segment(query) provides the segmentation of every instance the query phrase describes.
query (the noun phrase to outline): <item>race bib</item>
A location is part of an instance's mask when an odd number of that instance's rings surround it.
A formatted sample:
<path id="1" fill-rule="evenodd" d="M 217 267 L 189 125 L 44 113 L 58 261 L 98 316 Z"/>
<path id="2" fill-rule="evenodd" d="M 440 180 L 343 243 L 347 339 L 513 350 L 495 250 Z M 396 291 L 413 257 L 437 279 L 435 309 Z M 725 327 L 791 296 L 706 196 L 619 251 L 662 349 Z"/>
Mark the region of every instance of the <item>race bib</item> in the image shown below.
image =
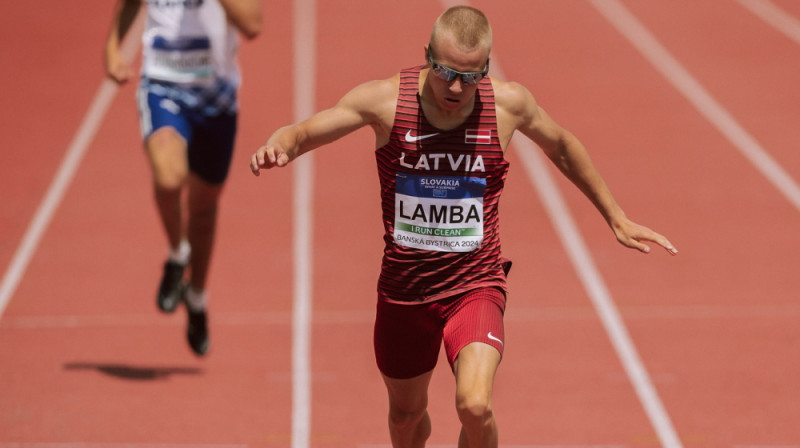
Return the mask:
<path id="1" fill-rule="evenodd" d="M 483 239 L 483 197 L 486 186 L 486 178 L 462 176 L 437 176 L 396 173 L 394 238 L 396 243 L 401 246 L 434 251 L 457 252 L 470 252 L 480 247 Z"/>
<path id="2" fill-rule="evenodd" d="M 146 62 L 145 73 L 152 78 L 180 83 L 201 82 L 213 80 L 213 69 L 211 48 L 209 39 L 205 37 L 167 39 L 161 36 L 156 36 L 153 41 L 150 56 Z"/>

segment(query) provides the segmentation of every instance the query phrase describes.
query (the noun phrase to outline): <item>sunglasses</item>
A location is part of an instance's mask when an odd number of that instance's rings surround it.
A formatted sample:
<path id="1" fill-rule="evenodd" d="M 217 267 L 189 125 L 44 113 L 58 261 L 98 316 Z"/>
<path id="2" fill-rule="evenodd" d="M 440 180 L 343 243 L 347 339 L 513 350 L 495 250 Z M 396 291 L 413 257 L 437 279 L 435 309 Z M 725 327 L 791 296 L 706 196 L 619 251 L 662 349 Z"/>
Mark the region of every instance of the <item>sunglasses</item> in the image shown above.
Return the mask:
<path id="1" fill-rule="evenodd" d="M 443 81 L 450 82 L 460 76 L 461 78 L 461 83 L 466 86 L 475 85 L 487 75 L 489 71 L 489 60 L 487 59 L 486 67 L 483 71 L 475 72 L 461 72 L 437 63 L 433 61 L 430 50 L 428 53 L 428 61 L 435 76 Z"/>

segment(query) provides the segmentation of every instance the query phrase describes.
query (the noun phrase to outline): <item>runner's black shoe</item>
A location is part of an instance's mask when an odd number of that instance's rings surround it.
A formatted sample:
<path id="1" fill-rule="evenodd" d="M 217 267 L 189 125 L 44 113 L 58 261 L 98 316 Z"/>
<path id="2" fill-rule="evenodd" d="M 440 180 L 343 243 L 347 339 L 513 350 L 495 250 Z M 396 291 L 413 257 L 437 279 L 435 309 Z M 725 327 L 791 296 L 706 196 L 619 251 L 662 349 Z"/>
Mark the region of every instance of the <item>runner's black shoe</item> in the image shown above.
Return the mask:
<path id="1" fill-rule="evenodd" d="M 188 324 L 187 329 L 187 340 L 194 353 L 200 356 L 204 355 L 208 350 L 210 344 L 209 343 L 207 323 L 207 315 L 205 310 L 195 311 L 190 308 L 187 303 Z"/>
<path id="2" fill-rule="evenodd" d="M 164 265 L 164 270 L 157 296 L 157 304 L 160 310 L 164 312 L 173 312 L 177 307 L 180 302 L 182 293 L 182 285 L 183 275 L 186 265 L 169 260 Z"/>

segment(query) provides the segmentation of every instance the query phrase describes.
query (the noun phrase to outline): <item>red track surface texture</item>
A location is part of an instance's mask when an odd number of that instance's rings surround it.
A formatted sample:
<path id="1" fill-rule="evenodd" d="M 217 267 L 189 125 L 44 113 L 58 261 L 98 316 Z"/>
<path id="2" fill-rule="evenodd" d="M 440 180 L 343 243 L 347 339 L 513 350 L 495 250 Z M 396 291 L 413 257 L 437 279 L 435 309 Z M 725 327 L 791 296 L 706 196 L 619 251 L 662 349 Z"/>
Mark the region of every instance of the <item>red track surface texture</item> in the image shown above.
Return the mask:
<path id="1" fill-rule="evenodd" d="M 153 299 L 165 247 L 151 198 L 149 172 L 139 139 L 133 83 L 118 90 L 15 281 L 11 274 L 30 228 L 103 80 L 101 50 L 111 11 L 109 0 L 50 1 L 0 1 L 0 83 L 4 88 L 0 122 L 6 143 L 4 163 L 0 165 L 0 263 L 9 297 L 0 306 L 0 448 L 132 446 L 287 447 L 297 443 L 293 327 L 295 284 L 293 185 L 299 172 L 286 168 L 255 179 L 246 167 L 250 153 L 278 126 L 295 120 L 293 91 L 314 87 L 313 109 L 327 107 L 353 85 L 421 62 L 431 23 L 446 5 L 428 0 L 316 2 L 314 86 L 295 86 L 292 1 L 264 1 L 266 28 L 258 40 L 244 43 L 241 130 L 223 206 L 210 287 L 211 352 L 204 360 L 193 357 L 184 339 L 184 314 L 161 315 Z M 492 19 L 495 36 L 493 59 L 506 78 L 526 84 L 549 113 L 583 140 L 627 215 L 668 235 L 681 251 L 676 258 L 658 250 L 647 256 L 621 248 L 589 202 L 548 167 L 582 238 L 590 261 L 616 309 L 667 420 L 667 431 L 686 447 L 800 447 L 800 209 L 717 125 L 602 12 L 614 1 L 472 1 Z M 497 378 L 496 407 L 503 447 L 651 447 L 667 445 L 639 395 L 562 240 L 516 146 L 508 152 L 512 167 L 502 206 L 503 250 L 514 261 L 507 317 L 507 350 Z M 372 320 L 381 248 L 377 182 L 370 132 L 361 131 L 314 154 L 311 223 L 311 289 L 307 447 L 388 447 L 385 393 L 372 357 Z M 800 114 L 800 42 L 796 37 L 800 8 L 793 0 L 623 1 L 623 5 L 672 58 L 796 185 L 800 177 L 797 125 Z M 455 447 L 457 431 L 451 373 L 442 361 L 431 386 L 432 446 Z M 753 10 L 777 6 L 786 25 L 784 32 Z"/>

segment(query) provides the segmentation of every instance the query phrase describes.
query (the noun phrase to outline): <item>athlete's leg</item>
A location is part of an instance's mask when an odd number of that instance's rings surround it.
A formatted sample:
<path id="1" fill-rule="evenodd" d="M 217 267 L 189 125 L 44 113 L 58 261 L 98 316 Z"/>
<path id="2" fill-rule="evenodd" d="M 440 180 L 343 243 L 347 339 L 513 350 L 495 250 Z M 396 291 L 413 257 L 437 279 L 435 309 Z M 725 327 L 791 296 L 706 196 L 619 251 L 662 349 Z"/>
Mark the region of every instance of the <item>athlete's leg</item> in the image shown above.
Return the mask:
<path id="1" fill-rule="evenodd" d="M 188 155 L 188 141 L 190 133 L 188 125 L 178 106 L 171 100 L 165 97 L 162 92 L 156 93 L 150 90 L 155 86 L 144 80 L 139 92 L 140 115 L 146 150 L 152 173 L 154 196 L 161 223 L 166 235 L 170 249 L 157 294 L 157 305 L 163 312 L 171 312 L 175 310 L 181 299 L 183 277 L 191 250 L 185 240 L 185 227 L 183 209 L 183 192 L 189 170 Z"/>
<path id="2" fill-rule="evenodd" d="M 205 290 L 216 230 L 217 215 L 219 199 L 223 188 L 223 184 L 211 184 L 193 174 L 189 174 L 189 185 L 187 234 L 192 251 L 192 256 L 190 261 L 191 271 L 190 285 L 194 290 L 199 292 Z"/>
<path id="3" fill-rule="evenodd" d="M 182 188 L 186 180 L 188 172 L 187 151 L 187 144 L 185 140 L 174 128 L 168 126 L 159 128 L 148 137 L 145 144 L 153 176 L 154 191 L 158 212 L 170 246 L 173 250 L 177 250 L 183 238 L 183 228 L 181 206 L 181 200 Z"/>
<path id="4" fill-rule="evenodd" d="M 408 379 L 394 379 L 383 375 L 389 398 L 389 429 L 393 448 L 423 448 L 431 432 L 431 421 L 427 411 L 428 397 L 428 388 L 433 372 L 432 370 L 421 375 Z"/>
<path id="5" fill-rule="evenodd" d="M 186 335 L 190 346 L 196 354 L 203 355 L 209 350 L 209 344 L 205 289 L 215 236 L 218 202 L 222 189 L 222 183 L 216 184 L 208 183 L 193 173 L 189 175 L 188 212 L 187 234 L 189 242 L 192 248 L 192 256 L 190 260 L 191 272 L 189 287 L 184 297 L 187 307 L 188 322 Z"/>
<path id="6" fill-rule="evenodd" d="M 377 303 L 374 338 L 376 361 L 387 389 L 389 400 L 389 411 L 388 420 L 391 439 L 394 448 L 423 448 L 431 432 L 431 421 L 427 411 L 428 399 L 428 387 L 437 361 L 442 339 L 442 320 L 439 313 L 441 306 L 437 303 L 407 304 L 392 303 L 379 299 Z"/>
<path id="7" fill-rule="evenodd" d="M 447 321 L 443 336 L 446 352 L 454 374 L 456 383 L 456 408 L 462 428 L 459 438 L 459 448 L 496 448 L 498 443 L 498 432 L 493 412 L 492 394 L 495 375 L 501 360 L 504 347 L 503 315 L 505 307 L 505 294 L 500 290 L 492 287 L 477 289 L 464 294 L 447 309 Z"/>
<path id="8" fill-rule="evenodd" d="M 456 408 L 462 427 L 458 444 L 458 448 L 496 448 L 498 444 L 498 430 L 493 413 L 492 401 L 494 378 L 501 359 L 501 355 L 496 348 L 481 342 L 473 342 L 464 347 L 460 352 L 453 366 L 456 382 Z"/>
<path id="9" fill-rule="evenodd" d="M 189 114 L 189 120 L 192 124 L 192 136 L 187 156 L 189 165 L 186 228 L 187 237 L 192 250 L 189 285 L 184 296 L 188 314 L 187 337 L 191 348 L 197 355 L 204 355 L 209 348 L 206 305 L 207 300 L 206 287 L 215 238 L 219 201 L 229 169 L 233 151 L 237 117 L 235 113 L 207 116 L 195 110 Z"/>

